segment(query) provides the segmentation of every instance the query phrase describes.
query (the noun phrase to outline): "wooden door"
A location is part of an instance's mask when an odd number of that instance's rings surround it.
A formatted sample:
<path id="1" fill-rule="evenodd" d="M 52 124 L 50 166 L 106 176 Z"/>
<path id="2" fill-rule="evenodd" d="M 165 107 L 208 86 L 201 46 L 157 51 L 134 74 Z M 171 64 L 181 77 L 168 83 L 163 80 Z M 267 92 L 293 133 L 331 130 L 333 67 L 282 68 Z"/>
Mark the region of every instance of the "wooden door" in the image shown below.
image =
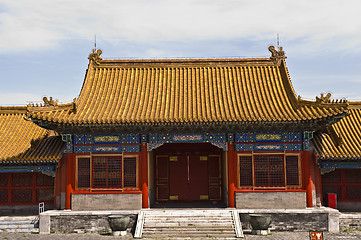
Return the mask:
<path id="1" fill-rule="evenodd" d="M 221 166 L 221 159 L 220 155 L 210 155 L 209 158 L 208 162 L 209 188 L 209 200 L 214 200 L 218 201 L 221 200 L 222 196 L 221 192 L 222 190 Z"/>
<path id="2" fill-rule="evenodd" d="M 188 200 L 191 201 L 208 200 L 209 196 L 208 195 L 208 157 L 205 155 L 190 155 L 189 158 L 189 179 Z"/>
<path id="3" fill-rule="evenodd" d="M 168 201 L 169 195 L 169 181 L 168 166 L 168 162 L 169 160 L 168 155 L 164 155 L 166 156 L 156 156 L 156 200 L 159 201 Z"/>

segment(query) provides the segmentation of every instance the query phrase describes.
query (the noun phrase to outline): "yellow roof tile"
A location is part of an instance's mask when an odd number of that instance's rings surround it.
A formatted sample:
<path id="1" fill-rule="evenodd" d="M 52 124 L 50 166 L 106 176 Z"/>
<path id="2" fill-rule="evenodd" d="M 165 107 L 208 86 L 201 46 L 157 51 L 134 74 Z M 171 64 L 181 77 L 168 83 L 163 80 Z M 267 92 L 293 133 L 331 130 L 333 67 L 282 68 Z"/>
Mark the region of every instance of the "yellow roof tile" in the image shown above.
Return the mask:
<path id="1" fill-rule="evenodd" d="M 40 127 L 31 121 L 25 120 L 26 114 L 26 107 L 0 107 L 0 162 L 9 161 L 40 161 L 59 160 L 62 156 L 64 144 L 60 138 L 60 136 L 50 136 L 50 131 Z"/>
<path id="2" fill-rule="evenodd" d="M 349 115 L 343 118 L 339 121 L 331 125 L 329 129 L 328 133 L 323 133 L 315 134 L 313 141 L 316 149 L 317 155 L 322 158 L 332 160 L 349 160 L 356 159 L 361 160 L 361 102 L 349 102 Z"/>
<path id="3" fill-rule="evenodd" d="M 103 60 L 93 52 L 89 58 L 90 62 L 84 83 L 78 99 L 71 104 L 39 107 L 33 106 L 28 106 L 28 116 L 33 119 L 58 124 L 131 124 L 183 123 L 248 122 L 284 122 L 307 121 L 340 115 L 347 111 L 347 103 L 331 103 L 327 101 L 311 102 L 297 99 L 290 80 L 283 55 L 271 48 L 272 54 L 271 58 L 239 58 L 217 59 L 175 59 L 143 60 Z"/>

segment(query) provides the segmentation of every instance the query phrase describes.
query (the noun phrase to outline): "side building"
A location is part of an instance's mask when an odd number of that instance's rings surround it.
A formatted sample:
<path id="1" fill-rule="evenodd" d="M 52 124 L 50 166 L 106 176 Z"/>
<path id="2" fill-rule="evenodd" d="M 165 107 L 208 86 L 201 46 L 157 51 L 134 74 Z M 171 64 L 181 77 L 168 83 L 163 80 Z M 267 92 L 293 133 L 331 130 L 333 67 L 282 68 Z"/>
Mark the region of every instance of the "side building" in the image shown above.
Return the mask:
<path id="1" fill-rule="evenodd" d="M 44 202 L 46 209 L 50 209 L 54 208 L 54 191 L 55 177 L 58 163 L 62 157 L 65 144 L 61 140 L 60 136 L 51 131 L 40 127 L 30 121 L 26 120 L 26 106 L 22 107 L 0 107 L 0 215 L 15 215 L 38 214 L 38 202 Z"/>
<path id="2" fill-rule="evenodd" d="M 336 194 L 337 200 L 337 209 L 344 211 L 361 211 L 361 102 L 349 102 L 349 114 L 338 122 L 329 126 L 325 132 L 315 134 L 314 143 L 319 166 L 322 171 L 322 183 L 324 204 L 328 207 L 328 194 Z"/>
<path id="3" fill-rule="evenodd" d="M 66 144 L 66 152 L 59 166 L 57 175 L 62 183 L 55 196 L 65 202 L 65 208 L 74 210 L 137 209 L 170 204 L 174 206 L 188 204 L 212 204 L 246 209 L 269 208 L 283 209 L 313 207 L 321 204 L 321 172 L 315 155 L 311 148 L 312 133 L 325 131 L 348 113 L 348 103 L 344 101 L 331 102 L 328 95 L 322 96 L 315 101 L 306 101 L 296 96 L 288 72 L 283 51 L 270 46 L 271 57 L 267 58 L 186 59 L 127 60 L 121 59 L 106 60 L 101 58 L 101 50 L 94 50 L 89 57 L 89 65 L 79 97 L 69 104 L 59 104 L 51 99 L 44 98 L 44 106 L 28 105 L 27 117 L 43 128 L 60 133 Z"/>

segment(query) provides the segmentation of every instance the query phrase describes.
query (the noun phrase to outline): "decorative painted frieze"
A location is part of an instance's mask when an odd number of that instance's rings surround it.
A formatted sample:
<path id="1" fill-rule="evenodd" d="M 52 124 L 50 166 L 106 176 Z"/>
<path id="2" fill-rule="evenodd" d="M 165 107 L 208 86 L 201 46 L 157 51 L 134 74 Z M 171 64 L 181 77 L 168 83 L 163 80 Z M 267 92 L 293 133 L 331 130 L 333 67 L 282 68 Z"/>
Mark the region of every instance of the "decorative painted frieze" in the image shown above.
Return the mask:
<path id="1" fill-rule="evenodd" d="M 62 134 L 62 141 L 66 142 L 66 146 L 64 152 L 65 153 L 73 153 L 74 151 L 73 146 L 72 135 L 70 134 Z"/>
<path id="2" fill-rule="evenodd" d="M 313 137 L 313 132 L 311 131 L 304 131 L 303 134 L 303 149 L 306 150 L 311 150 L 310 147 L 310 141 Z"/>
<path id="3" fill-rule="evenodd" d="M 291 132 L 273 133 L 258 133 L 249 132 L 245 133 L 236 133 L 235 136 L 235 142 L 241 142 L 239 143 L 246 142 L 296 142 L 302 142 L 302 134 L 299 132 L 294 132 L 296 133 Z"/>
<path id="4" fill-rule="evenodd" d="M 88 153 L 93 152 L 93 153 L 112 152 L 140 152 L 140 146 L 138 145 L 119 145 L 117 146 L 75 146 L 75 152 L 78 153 Z"/>
<path id="5" fill-rule="evenodd" d="M 77 144 L 98 144 L 117 143 L 140 143 L 140 138 L 139 134 L 115 134 L 113 135 L 74 135 L 74 143 Z"/>
<path id="6" fill-rule="evenodd" d="M 284 143 L 286 144 L 235 144 L 235 151 L 297 151 L 302 150 L 302 144 L 296 144 L 289 143 L 291 144 Z"/>
<path id="7" fill-rule="evenodd" d="M 222 133 L 209 134 L 207 133 L 205 134 L 150 134 L 149 137 L 148 151 L 151 151 L 156 148 L 164 144 L 165 143 L 204 143 L 208 142 L 216 146 L 221 148 L 226 151 L 227 149 L 226 134 Z"/>
<path id="8" fill-rule="evenodd" d="M 53 165 L 38 165 L 36 166 L 0 166 L 0 172 L 2 173 L 21 172 L 41 172 L 49 176 L 55 177 L 55 175 L 56 167 Z"/>

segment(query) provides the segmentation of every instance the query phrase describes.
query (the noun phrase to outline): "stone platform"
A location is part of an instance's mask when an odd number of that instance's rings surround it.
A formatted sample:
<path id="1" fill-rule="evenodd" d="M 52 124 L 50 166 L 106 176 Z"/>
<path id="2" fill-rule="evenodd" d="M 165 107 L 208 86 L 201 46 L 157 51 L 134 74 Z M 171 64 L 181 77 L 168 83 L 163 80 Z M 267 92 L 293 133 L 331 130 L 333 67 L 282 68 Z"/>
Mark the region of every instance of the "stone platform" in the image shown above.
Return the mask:
<path id="1" fill-rule="evenodd" d="M 320 208 L 292 209 L 246 209 L 220 208 L 219 210 L 238 212 L 240 217 L 243 231 L 249 231 L 251 227 L 249 223 L 249 214 L 255 213 L 271 215 L 272 220 L 271 227 L 271 231 L 285 231 L 289 232 L 294 231 L 310 231 L 310 230 L 336 233 L 340 231 L 340 225 L 346 230 L 348 222 L 342 225 L 340 221 L 348 221 L 354 224 L 358 216 L 341 217 L 340 211 L 328 208 L 322 207 Z M 94 211 L 80 211 L 58 210 L 50 210 L 40 214 L 40 227 L 39 234 L 60 233 L 88 233 L 111 232 L 107 220 L 107 216 L 115 214 L 129 214 L 131 218 L 131 222 L 127 230 L 129 234 L 134 232 L 140 210 Z M 193 211 L 196 209 L 188 209 L 177 209 L 185 214 L 189 211 Z M 146 212 L 158 211 L 161 209 L 147 209 Z M 214 208 L 208 211 L 217 211 Z"/>

